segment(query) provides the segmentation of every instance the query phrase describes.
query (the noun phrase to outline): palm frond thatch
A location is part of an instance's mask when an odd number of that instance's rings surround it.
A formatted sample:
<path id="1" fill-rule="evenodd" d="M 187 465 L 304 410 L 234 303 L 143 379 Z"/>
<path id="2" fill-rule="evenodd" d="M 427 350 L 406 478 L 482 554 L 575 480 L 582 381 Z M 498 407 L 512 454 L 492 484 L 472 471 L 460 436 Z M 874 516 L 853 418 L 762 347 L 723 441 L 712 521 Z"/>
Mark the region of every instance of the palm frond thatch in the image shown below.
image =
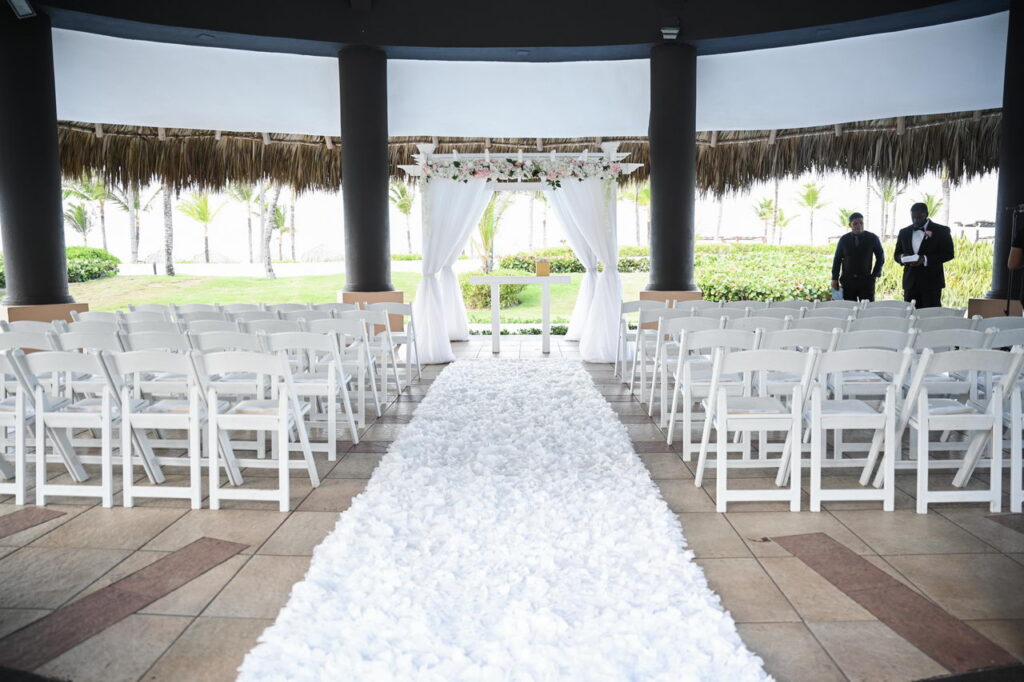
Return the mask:
<path id="1" fill-rule="evenodd" d="M 797 176 L 810 171 L 858 175 L 869 171 L 874 177 L 905 182 L 945 168 L 954 184 L 997 168 L 1000 110 L 991 110 L 883 119 L 828 126 L 770 131 L 721 131 L 698 133 L 698 191 L 718 195 L 747 188 L 757 182 Z M 115 184 L 160 182 L 177 189 L 194 188 L 218 190 L 235 183 L 247 184 L 269 181 L 288 185 L 298 192 L 337 189 L 341 184 L 340 139 L 305 135 L 220 132 L 201 130 L 60 122 L 59 129 L 61 164 L 65 176 L 78 177 L 94 173 Z M 644 167 L 623 181 L 638 182 L 646 180 L 649 156 L 647 138 L 453 138 L 397 137 L 390 139 L 389 152 L 393 178 L 406 180 L 398 165 L 412 163 L 417 143 L 434 141 L 437 152 L 479 153 L 488 147 L 492 154 L 515 154 L 518 149 L 567 152 L 597 151 L 601 141 L 618 141 L 631 162 L 643 163 Z"/>

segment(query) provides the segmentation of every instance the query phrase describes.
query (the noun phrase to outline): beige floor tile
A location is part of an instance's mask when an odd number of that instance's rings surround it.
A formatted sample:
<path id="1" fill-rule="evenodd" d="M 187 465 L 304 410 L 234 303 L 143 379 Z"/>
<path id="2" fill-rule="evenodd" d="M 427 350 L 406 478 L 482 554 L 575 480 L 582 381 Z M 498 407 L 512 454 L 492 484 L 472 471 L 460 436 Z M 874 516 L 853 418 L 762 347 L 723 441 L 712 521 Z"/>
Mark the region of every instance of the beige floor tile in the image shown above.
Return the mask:
<path id="1" fill-rule="evenodd" d="M 345 455 L 332 470 L 329 475 L 330 478 L 358 478 L 369 479 L 383 456 L 382 454 L 353 452 Z"/>
<path id="2" fill-rule="evenodd" d="M 652 479 L 687 479 L 692 481 L 693 476 L 678 456 L 673 453 L 645 453 L 639 455 L 650 473 Z"/>
<path id="3" fill-rule="evenodd" d="M 882 555 L 993 552 L 991 547 L 945 518 L 936 513 L 918 514 L 911 510 L 888 512 L 878 511 L 833 511 L 834 516 L 863 540 L 877 553 Z"/>
<path id="4" fill-rule="evenodd" d="M 1024 620 L 985 620 L 980 621 L 967 621 L 967 624 L 1020 660 L 1024 662 Z"/>
<path id="5" fill-rule="evenodd" d="M 741 537 L 748 545 L 755 556 L 771 557 L 792 556 L 783 547 L 770 540 L 774 537 L 812 533 L 825 533 L 858 554 L 869 554 L 873 551 L 863 542 L 827 512 L 805 512 L 795 513 L 787 511 L 771 512 L 740 512 L 727 512 L 727 517 Z"/>
<path id="6" fill-rule="evenodd" d="M 627 424 L 625 426 L 631 440 L 638 441 L 665 441 L 665 436 L 657 427 L 652 424 Z"/>
<path id="7" fill-rule="evenodd" d="M 21 628 L 51 612 L 51 609 L 32 609 L 0 608 L 0 637 L 3 637 Z"/>
<path id="8" fill-rule="evenodd" d="M 242 554 L 253 553 L 267 539 L 286 518 L 285 514 L 275 511 L 235 510 L 226 509 L 216 510 L 190 510 L 145 546 L 144 549 L 168 551 L 176 550 L 204 536 L 238 543 L 247 544 Z"/>
<path id="9" fill-rule="evenodd" d="M 257 555 L 251 558 L 223 589 L 203 613 L 203 616 L 245 618 L 274 618 L 285 604 L 295 583 L 301 581 L 309 567 L 310 557 Z"/>
<path id="10" fill-rule="evenodd" d="M 957 509 L 941 509 L 938 513 L 1000 551 L 1006 553 L 1019 553 L 1024 552 L 1024 534 L 1016 531 L 987 517 L 992 514 L 986 509 Z"/>
<path id="11" fill-rule="evenodd" d="M 1024 566 L 1001 554 L 959 554 L 955 555 L 926 555 L 890 556 L 885 559 L 915 584 L 930 598 L 955 617 L 967 620 L 1024 619 Z"/>
<path id="12" fill-rule="evenodd" d="M 47 509 L 64 512 L 64 515 L 0 539 L 0 546 L 13 547 L 19 547 L 32 542 L 71 520 L 76 516 L 88 510 L 92 506 L 82 505 L 65 505 L 47 504 Z M 11 504 L 0 505 L 0 515 L 12 513 L 28 507 Z"/>
<path id="13" fill-rule="evenodd" d="M 233 681 L 237 676 L 237 669 L 246 654 L 257 642 L 257 638 L 272 621 L 268 619 L 218 618 L 197 618 L 146 674 L 143 679 L 149 682 L 181 682 L 185 680 L 201 680 L 205 682 Z"/>
<path id="14" fill-rule="evenodd" d="M 191 622 L 191 618 L 170 616 L 132 615 L 71 649 L 38 669 L 41 674 L 61 678 L 72 679 L 76 682 L 108 682 L 112 680 L 135 680 L 145 673 L 157 658 L 166 650 Z"/>
<path id="15" fill-rule="evenodd" d="M 803 623 L 742 623 L 737 625 L 740 636 L 749 648 L 763 659 L 765 670 L 779 682 L 844 682 L 844 678 L 828 655 Z"/>
<path id="16" fill-rule="evenodd" d="M 722 600 L 723 606 L 729 611 L 737 622 L 791 622 L 800 620 L 798 615 L 762 568 L 756 559 L 738 558 L 724 558 L 722 559 L 701 559 L 696 562 L 703 568 L 711 588 Z"/>
<path id="17" fill-rule="evenodd" d="M 812 569 L 797 557 L 760 558 L 761 564 L 802 618 L 806 621 L 841 621 L 874 620 L 874 617 L 835 586 Z"/>
<path id="18" fill-rule="evenodd" d="M 292 513 L 259 550 L 259 554 L 302 556 L 311 555 L 314 549 L 336 526 L 340 515 L 336 512 L 309 512 L 297 511 Z"/>
<path id="19" fill-rule="evenodd" d="M 855 681 L 861 680 L 875 682 L 910 680 L 921 679 L 946 674 L 946 669 L 905 640 L 882 622 L 811 622 L 807 625 L 850 680 Z"/>
<path id="20" fill-rule="evenodd" d="M 750 557 L 751 553 L 744 542 L 736 533 L 723 514 L 712 512 L 679 513 L 678 515 L 688 546 L 698 558 L 711 558 Z"/>
<path id="21" fill-rule="evenodd" d="M 0 603 L 5 607 L 56 608 L 94 581 L 128 556 L 131 552 L 124 550 L 69 548 L 26 547 L 0 560 Z"/>
<path id="22" fill-rule="evenodd" d="M 368 480 L 362 479 L 329 478 L 322 481 L 320 486 L 312 491 L 297 509 L 300 511 L 341 512 L 346 510 L 350 506 L 352 498 L 362 492 Z"/>
<path id="23" fill-rule="evenodd" d="M 35 541 L 32 546 L 43 547 L 75 547 L 125 549 L 137 549 L 157 535 L 183 514 L 183 510 L 152 508 L 111 508 L 93 507 Z"/>
<path id="24" fill-rule="evenodd" d="M 697 487 L 689 479 L 664 479 L 655 481 L 665 501 L 674 513 L 691 512 L 713 512 L 715 508 L 713 503 L 705 490 Z"/>

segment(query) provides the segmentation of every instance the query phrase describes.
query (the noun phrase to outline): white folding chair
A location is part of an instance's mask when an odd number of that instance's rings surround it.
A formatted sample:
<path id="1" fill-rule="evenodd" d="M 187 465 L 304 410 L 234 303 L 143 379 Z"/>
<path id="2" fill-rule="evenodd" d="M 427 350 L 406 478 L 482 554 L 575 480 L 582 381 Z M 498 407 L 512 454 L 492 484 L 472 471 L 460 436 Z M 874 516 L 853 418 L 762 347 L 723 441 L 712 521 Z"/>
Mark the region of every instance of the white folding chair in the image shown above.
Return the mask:
<path id="1" fill-rule="evenodd" d="M 291 354 L 298 354 L 301 359 L 301 365 L 293 374 L 292 380 L 296 397 L 311 399 L 311 410 L 308 416 L 310 427 L 318 417 L 317 425 L 326 425 L 326 442 L 322 444 L 311 444 L 312 449 L 326 452 L 330 461 L 337 460 L 337 419 L 339 398 L 344 411 L 353 444 L 359 443 L 358 431 L 349 393 L 349 385 L 354 377 L 344 371 L 337 341 L 329 335 L 312 332 L 286 332 L 274 334 L 261 334 L 260 339 L 265 351 L 278 354 L 286 358 Z M 321 399 L 326 400 L 326 409 L 315 410 Z M 318 358 L 326 359 L 326 368 L 319 370 Z"/>
<path id="2" fill-rule="evenodd" d="M 333 317 L 331 310 L 318 310 L 303 309 L 299 310 L 294 310 L 281 313 L 281 319 L 302 322 L 321 319 L 329 319 Z"/>
<path id="3" fill-rule="evenodd" d="M 391 328 L 391 340 L 397 346 L 404 346 L 405 354 L 406 386 L 412 383 L 413 363 L 415 362 L 417 380 L 422 377 L 422 368 L 419 359 L 415 325 L 413 317 L 413 306 L 407 303 L 389 302 L 368 303 L 367 309 L 386 312 L 390 316 L 402 316 L 404 329 L 400 333 Z"/>
<path id="4" fill-rule="evenodd" d="M 841 322 L 841 326 L 845 326 L 848 319 L 856 316 L 857 308 L 846 306 L 835 306 L 833 307 L 816 307 L 805 312 L 803 319 L 813 319 L 826 318 Z"/>
<path id="5" fill-rule="evenodd" d="M 719 348 L 715 353 L 708 396 L 704 401 L 705 425 L 694 484 L 701 487 L 708 454 L 710 430 L 714 428 L 716 436 L 716 510 L 726 512 L 730 501 L 789 501 L 791 511 L 799 511 L 801 491 L 800 456 L 788 458 L 790 484 L 788 489 L 764 490 L 728 488 L 727 472 L 730 467 L 764 467 L 765 463 L 759 460 L 751 461 L 745 457 L 740 461 L 729 461 L 729 434 L 736 432 L 749 435 L 754 432 L 784 432 L 788 442 L 799 441 L 801 436 L 804 391 L 810 386 L 819 351 L 767 350 L 731 351 Z M 767 372 L 782 372 L 801 375 L 804 381 L 794 388 L 788 407 L 780 397 L 753 395 L 749 387 L 739 396 L 729 389 L 724 377 L 758 375 Z"/>
<path id="6" fill-rule="evenodd" d="M 215 388 L 210 387 L 207 393 L 209 436 L 209 504 L 211 509 L 219 509 L 223 499 L 233 499 L 277 501 L 281 512 L 290 510 L 290 468 L 306 469 L 313 487 L 319 486 L 319 477 L 303 419 L 309 406 L 302 406 L 296 398 L 287 359 L 275 354 L 227 351 L 202 355 L 192 354 L 200 385 L 203 377 L 213 374 L 250 373 L 268 378 L 271 395 L 243 401 L 223 410 Z M 263 459 L 238 459 L 237 464 L 255 468 L 278 468 L 278 489 L 223 488 L 221 484 L 219 436 L 238 430 L 245 431 L 272 431 L 272 455 L 277 462 Z M 293 431 L 297 433 L 303 460 L 291 460 L 290 436 Z"/>
<path id="7" fill-rule="evenodd" d="M 200 321 L 228 321 L 228 314 L 218 310 L 202 310 L 204 311 L 184 312 L 177 312 L 176 319 L 180 325 L 186 328 L 189 323 Z"/>
<path id="8" fill-rule="evenodd" d="M 43 334 L 54 331 L 54 323 L 41 321 L 29 320 L 23 320 L 8 322 L 0 320 L 0 331 L 5 332 L 17 331 L 18 332 L 43 333 Z"/>
<path id="9" fill-rule="evenodd" d="M 264 319 L 262 320 L 253 320 L 241 322 L 243 331 L 254 334 L 261 332 L 268 333 L 295 332 L 302 331 L 302 326 L 300 322 L 293 320 L 271 319 Z"/>
<path id="10" fill-rule="evenodd" d="M 381 403 L 377 390 L 375 362 L 369 350 L 369 341 L 366 327 L 358 317 L 349 317 L 310 321 L 307 326 L 310 332 L 328 335 L 337 343 L 342 372 L 357 376 L 358 425 L 362 427 L 366 425 L 365 414 L 366 387 L 367 379 L 370 386 L 377 416 L 382 414 Z"/>
<path id="11" fill-rule="evenodd" d="M 905 317 L 901 316 L 896 317 L 884 316 L 880 317 L 856 318 L 850 318 L 847 323 L 846 331 L 850 332 L 869 331 L 888 331 L 907 332 L 916 326 L 916 319 L 912 317 Z M 880 309 L 883 310 L 893 310 L 891 309 Z"/>
<path id="12" fill-rule="evenodd" d="M 764 331 L 778 331 L 786 329 L 792 321 L 791 317 L 782 318 L 762 316 L 755 317 L 735 318 L 727 320 L 724 329 L 740 329 L 752 331 L 756 329 L 760 329 Z"/>
<path id="13" fill-rule="evenodd" d="M 244 311 L 227 313 L 232 320 L 243 325 L 254 321 L 277 320 L 281 319 L 278 313 L 272 311 L 260 310 L 248 310 Z"/>
<path id="14" fill-rule="evenodd" d="M 792 310 L 809 309 L 814 307 L 814 302 L 803 300 L 785 300 L 783 301 L 771 301 L 769 307 L 771 309 L 783 309 Z"/>
<path id="15" fill-rule="evenodd" d="M 731 319 L 750 316 L 747 308 L 740 309 L 724 308 L 700 308 L 692 310 L 695 317 L 703 317 L 713 319 Z"/>
<path id="16" fill-rule="evenodd" d="M 130 304 L 128 306 L 130 313 L 150 313 L 158 315 L 163 319 L 168 320 L 174 318 L 174 308 L 172 304 L 140 304 L 136 305 Z"/>
<path id="17" fill-rule="evenodd" d="M 123 333 L 152 333 L 177 335 L 182 333 L 181 328 L 177 322 L 160 321 L 156 322 L 121 323 L 120 329 Z"/>
<path id="18" fill-rule="evenodd" d="M 212 317 L 208 318 L 199 317 L 191 319 L 223 319 L 221 306 L 217 304 L 208 304 L 196 303 L 194 304 L 172 304 L 170 306 L 177 317 L 181 317 L 201 313 L 213 313 L 221 316 L 216 318 Z"/>
<path id="19" fill-rule="evenodd" d="M 691 311 L 701 309 L 708 309 L 721 308 L 724 304 L 720 301 L 711 301 L 702 299 L 684 300 L 673 299 L 669 298 L 658 302 L 664 306 L 680 310 Z"/>
<path id="20" fill-rule="evenodd" d="M 142 311 L 120 312 L 116 313 L 120 325 L 143 323 L 173 322 L 173 311 L 167 309 L 167 312 Z M 81 320 L 87 318 L 80 316 Z"/>
<path id="21" fill-rule="evenodd" d="M 24 391 L 15 390 L 13 396 L 0 399 L 0 428 L 3 434 L 3 442 L 0 451 L 0 486 L 0 494 L 14 495 L 16 505 L 26 504 L 28 485 L 26 434 L 34 420 L 34 411 L 29 407 Z M 10 367 L 9 355 L 12 351 L 0 351 L 0 372 L 5 376 L 14 376 L 14 369 Z M 13 448 L 11 464 L 6 461 L 5 456 L 8 452 L 8 448 Z"/>
<path id="22" fill-rule="evenodd" d="M 969 319 L 961 317 L 943 316 L 937 317 L 930 317 L 916 320 L 914 326 L 920 332 L 924 332 L 954 330 L 972 330 L 984 328 L 980 325 L 982 319 L 979 315 Z"/>
<path id="23" fill-rule="evenodd" d="M 221 319 L 211 319 L 207 320 L 200 320 L 186 321 L 182 323 L 182 327 L 186 332 L 195 333 L 222 332 L 240 332 L 240 326 L 238 322 Z"/>
<path id="24" fill-rule="evenodd" d="M 822 353 L 835 350 L 842 332 L 838 328 L 827 331 L 808 329 L 786 329 L 775 331 L 765 331 L 761 337 L 759 349 L 774 350 L 807 350 L 814 347 Z M 786 391 L 791 394 L 791 388 Z"/>
<path id="25" fill-rule="evenodd" d="M 906 303 L 903 307 L 891 306 L 879 306 L 862 308 L 857 315 L 858 319 L 890 318 L 910 318 L 914 313 L 914 307 Z"/>
<path id="26" fill-rule="evenodd" d="M 878 300 L 874 301 L 860 301 L 860 308 L 863 310 L 868 310 L 886 308 L 893 308 L 903 310 L 907 309 L 909 307 L 913 310 L 913 302 L 907 302 L 900 300 Z"/>
<path id="27" fill-rule="evenodd" d="M 334 312 L 332 313 L 337 313 L 355 310 L 359 308 L 358 304 L 353 303 L 331 302 L 325 302 L 327 303 L 311 304 L 308 306 L 312 310 Z"/>
<path id="28" fill-rule="evenodd" d="M 308 309 L 305 304 L 289 303 L 279 303 L 277 304 L 263 304 L 263 309 L 270 312 L 281 313 L 292 311 Z"/>
<path id="29" fill-rule="evenodd" d="M 915 311 L 915 315 L 920 320 L 941 317 L 964 318 L 967 310 L 961 308 L 935 307 L 933 308 L 925 308 Z M 980 318 L 982 316 L 976 316 Z"/>
<path id="30" fill-rule="evenodd" d="M 860 303 L 856 301 L 838 300 L 827 300 L 823 301 L 816 301 L 812 310 L 843 310 L 848 311 L 842 316 L 845 317 L 851 315 L 861 307 Z"/>
<path id="31" fill-rule="evenodd" d="M 721 329 L 721 320 L 710 318 L 685 316 L 686 312 L 670 309 L 659 317 L 654 356 L 655 360 L 648 403 L 648 416 L 654 416 L 654 397 L 660 385 L 659 422 L 662 427 L 667 426 L 668 412 L 667 406 L 670 391 L 674 391 L 678 377 L 673 376 L 671 389 L 669 376 L 670 366 L 675 366 L 682 332 Z M 710 356 L 707 356 L 705 364 L 710 368 Z M 698 358 L 688 358 L 689 363 L 700 359 Z"/>
<path id="32" fill-rule="evenodd" d="M 806 311 L 805 307 L 796 309 L 783 307 L 781 308 L 772 308 L 760 309 L 753 312 L 752 315 L 759 318 L 770 317 L 780 319 L 790 318 L 794 320 L 802 317 Z"/>
<path id="33" fill-rule="evenodd" d="M 633 349 L 630 371 L 629 387 L 631 393 L 635 392 L 636 379 L 639 373 L 640 381 L 639 395 L 641 400 L 645 392 L 649 366 L 652 374 L 656 373 L 658 353 L 662 337 L 659 333 L 662 318 L 692 318 L 694 308 L 674 308 L 651 306 L 652 307 L 641 306 L 637 311 L 637 326 L 635 339 L 632 345 Z"/>
<path id="34" fill-rule="evenodd" d="M 245 312 L 258 312 L 262 310 L 258 304 L 244 303 L 235 303 L 233 304 L 227 304 L 220 306 L 222 311 L 230 315 L 234 315 Z"/>
<path id="35" fill-rule="evenodd" d="M 795 330 L 809 330 L 822 331 L 830 334 L 835 330 L 843 331 L 846 326 L 846 320 L 841 320 L 837 318 L 826 317 L 812 318 L 802 317 L 792 321 L 790 325 L 790 329 Z"/>
<path id="36" fill-rule="evenodd" d="M 105 333 L 116 333 L 120 329 L 116 322 L 73 321 L 71 323 L 62 323 L 61 333 L 70 332 Z"/>
<path id="37" fill-rule="evenodd" d="M 990 317 L 984 318 L 978 322 L 977 329 L 983 330 L 993 328 L 1000 331 L 1020 329 L 1024 329 L 1024 317 Z"/>
<path id="38" fill-rule="evenodd" d="M 738 300 L 736 301 L 727 301 L 722 304 L 722 309 L 734 309 L 756 311 L 767 309 L 770 307 L 769 302 L 765 301 L 747 300 Z M 749 314 L 757 314 L 756 312 L 752 312 Z"/>
<path id="39" fill-rule="evenodd" d="M 395 346 L 391 336 L 390 319 L 388 314 L 378 310 L 359 309 L 355 311 L 345 312 L 338 314 L 339 319 L 356 319 L 362 322 L 367 332 L 368 344 L 368 350 L 379 368 L 378 377 L 381 383 L 379 392 L 386 403 L 389 393 L 389 364 L 398 392 L 402 391 L 398 371 L 398 364 Z M 312 331 L 312 322 L 309 327 Z"/>
<path id="40" fill-rule="evenodd" d="M 664 302 L 651 300 L 637 300 L 620 303 L 620 309 L 615 361 L 613 367 L 613 375 L 622 377 L 625 383 L 625 374 L 626 358 L 632 355 L 630 351 L 634 349 L 638 334 L 638 330 L 630 329 L 630 318 L 641 310 L 650 310 L 654 309 L 663 310 L 671 309 Z"/>
<path id="41" fill-rule="evenodd" d="M 901 352 L 882 350 L 850 350 L 827 353 L 820 357 L 818 369 L 819 381 L 812 389 L 809 407 L 805 413 L 810 429 L 810 511 L 820 511 L 822 501 L 852 500 L 856 501 L 881 500 L 885 511 L 893 511 L 895 498 L 896 412 L 899 390 L 911 364 L 913 351 L 905 349 Z M 870 429 L 881 435 L 883 453 L 883 487 L 879 490 L 871 487 L 853 488 L 822 488 L 822 470 L 826 465 L 863 467 L 867 460 L 847 460 L 837 457 L 830 461 L 826 457 L 826 433 L 831 430 L 837 433 L 849 429 L 857 430 Z M 829 385 L 844 385 L 838 376 L 846 372 L 885 374 L 894 377 L 893 382 L 887 385 L 884 398 L 878 406 L 861 399 L 848 399 L 841 393 L 836 393 L 830 398 L 825 394 Z"/>
<path id="42" fill-rule="evenodd" d="M 81 312 L 73 310 L 69 312 L 73 322 L 100 322 L 117 324 L 119 321 L 119 314 L 114 312 L 94 311 L 85 311 Z"/>

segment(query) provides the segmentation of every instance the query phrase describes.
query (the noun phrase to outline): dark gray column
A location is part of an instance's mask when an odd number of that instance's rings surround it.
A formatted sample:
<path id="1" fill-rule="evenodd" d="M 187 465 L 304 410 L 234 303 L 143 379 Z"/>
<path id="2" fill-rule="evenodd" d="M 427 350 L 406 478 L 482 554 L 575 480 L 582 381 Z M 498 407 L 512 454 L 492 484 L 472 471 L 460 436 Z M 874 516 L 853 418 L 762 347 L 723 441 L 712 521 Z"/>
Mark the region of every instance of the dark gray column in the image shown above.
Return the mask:
<path id="1" fill-rule="evenodd" d="M 50 18 L 42 15 L 18 21 L 5 5 L 0 8 L 0 212 L 6 281 L 5 305 L 31 305 L 67 303 L 72 301 L 68 291 L 58 146 Z"/>
<path id="2" fill-rule="evenodd" d="M 651 101 L 648 137 L 650 152 L 651 206 L 651 271 L 647 290 L 664 291 L 690 291 L 696 288 L 693 281 L 694 242 L 695 238 L 694 211 L 696 176 L 696 128 L 695 117 L 696 95 L 696 50 L 692 46 L 665 42 L 652 48 L 650 64 L 651 74 L 650 83 Z"/>
<path id="3" fill-rule="evenodd" d="M 342 184 L 344 208 L 346 256 L 346 291 L 371 292 L 393 290 L 390 277 L 390 244 L 388 206 L 389 159 L 387 115 L 387 59 L 382 49 L 366 46 L 348 46 L 339 52 Z"/>
<path id="4" fill-rule="evenodd" d="M 995 240 L 991 291 L 986 295 L 990 298 L 1006 298 L 1009 281 L 1006 265 L 1012 234 L 1012 210 L 1006 210 L 1024 203 L 1024 0 L 1012 0 L 1010 6 L 1005 66 L 1000 144 Z M 1024 278 L 1024 274 L 1018 272 L 1014 277 L 1014 292 L 1010 292 L 1016 297 Z M 1018 229 L 1024 229 L 1023 223 Z"/>

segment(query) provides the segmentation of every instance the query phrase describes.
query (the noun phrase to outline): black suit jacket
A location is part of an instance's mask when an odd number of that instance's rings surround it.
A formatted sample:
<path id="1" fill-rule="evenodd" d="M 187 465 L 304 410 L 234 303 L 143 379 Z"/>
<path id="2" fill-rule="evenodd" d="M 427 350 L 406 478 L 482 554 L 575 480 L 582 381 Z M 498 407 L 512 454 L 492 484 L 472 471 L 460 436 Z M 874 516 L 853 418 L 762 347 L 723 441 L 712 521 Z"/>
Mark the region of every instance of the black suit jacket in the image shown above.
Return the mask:
<path id="1" fill-rule="evenodd" d="M 944 269 L 943 264 L 954 258 L 954 245 L 949 227 L 930 222 L 925 229 L 932 233 L 930 237 L 926 237 L 921 244 L 918 254 L 927 258 L 927 265 L 916 267 L 904 267 L 902 286 L 905 291 L 920 287 L 935 289 L 945 288 Z M 894 252 L 895 263 L 902 264 L 902 256 L 914 254 L 912 238 L 914 230 L 912 225 L 904 228 L 899 231 Z"/>

